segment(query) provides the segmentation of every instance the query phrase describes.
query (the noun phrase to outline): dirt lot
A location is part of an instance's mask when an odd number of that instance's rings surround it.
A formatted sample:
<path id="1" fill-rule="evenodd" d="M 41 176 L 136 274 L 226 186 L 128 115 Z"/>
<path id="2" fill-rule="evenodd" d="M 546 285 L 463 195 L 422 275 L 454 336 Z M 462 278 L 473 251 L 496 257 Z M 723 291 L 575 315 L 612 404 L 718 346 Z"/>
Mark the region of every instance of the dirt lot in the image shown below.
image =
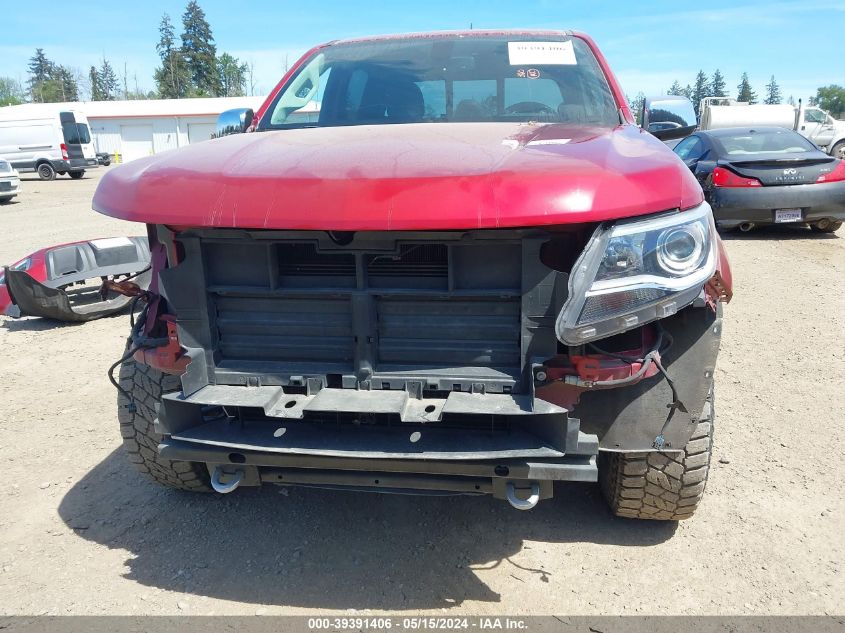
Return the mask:
<path id="1" fill-rule="evenodd" d="M 195 496 L 158 489 L 135 472 L 121 454 L 114 393 L 104 374 L 123 349 L 126 315 L 77 326 L 61 326 L 34 319 L 0 321 L 0 465 L 0 614 L 233 614 L 395 610 L 473 613 L 823 614 L 843 611 L 845 556 L 845 229 L 830 237 L 791 227 L 729 238 L 737 295 L 726 311 L 722 354 L 717 374 L 717 425 L 715 457 L 705 501 L 696 518 L 679 524 L 638 522 L 612 518 L 594 485 L 561 485 L 554 499 L 525 514 L 489 498 L 417 498 L 269 487 L 225 496 Z M 97 215 L 89 204 L 102 168 L 76 182 L 65 178 L 47 183 L 26 179 L 17 203 L 1 206 L 0 262 L 9 263 L 42 246 L 79 239 L 141 233 L 143 229 Z"/>

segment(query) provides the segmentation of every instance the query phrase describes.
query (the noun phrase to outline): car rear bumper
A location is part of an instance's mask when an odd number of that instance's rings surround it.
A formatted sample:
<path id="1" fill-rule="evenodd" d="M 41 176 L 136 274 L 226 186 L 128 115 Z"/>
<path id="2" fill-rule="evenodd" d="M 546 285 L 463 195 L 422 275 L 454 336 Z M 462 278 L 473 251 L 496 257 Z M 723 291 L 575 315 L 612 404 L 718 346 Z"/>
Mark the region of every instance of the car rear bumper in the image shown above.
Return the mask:
<path id="1" fill-rule="evenodd" d="M 775 223 L 775 209 L 802 209 L 802 218 L 797 222 L 813 222 L 824 219 L 845 220 L 845 182 L 812 184 L 747 188 L 717 188 L 712 191 L 710 202 L 717 224 L 724 228 L 732 228 L 744 223 L 751 223 L 762 225 Z"/>
<path id="2" fill-rule="evenodd" d="M 99 164 L 96 158 L 72 158 L 65 160 L 52 161 L 52 165 L 57 172 L 63 172 L 83 170 L 98 167 Z"/>
<path id="3" fill-rule="evenodd" d="M 5 197 L 17 195 L 19 193 L 20 185 L 20 181 L 18 176 L 2 176 L 0 179 L 0 197 Z"/>

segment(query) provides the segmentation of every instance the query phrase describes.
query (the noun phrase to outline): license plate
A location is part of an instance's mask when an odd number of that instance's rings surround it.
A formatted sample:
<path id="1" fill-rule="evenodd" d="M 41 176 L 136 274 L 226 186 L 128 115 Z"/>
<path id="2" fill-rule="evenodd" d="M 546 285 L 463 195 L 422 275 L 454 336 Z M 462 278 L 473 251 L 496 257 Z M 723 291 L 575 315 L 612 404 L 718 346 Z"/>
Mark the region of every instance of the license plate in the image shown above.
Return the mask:
<path id="1" fill-rule="evenodd" d="M 779 223 L 800 222 L 802 219 L 802 209 L 779 209 L 775 211 L 775 223 Z"/>

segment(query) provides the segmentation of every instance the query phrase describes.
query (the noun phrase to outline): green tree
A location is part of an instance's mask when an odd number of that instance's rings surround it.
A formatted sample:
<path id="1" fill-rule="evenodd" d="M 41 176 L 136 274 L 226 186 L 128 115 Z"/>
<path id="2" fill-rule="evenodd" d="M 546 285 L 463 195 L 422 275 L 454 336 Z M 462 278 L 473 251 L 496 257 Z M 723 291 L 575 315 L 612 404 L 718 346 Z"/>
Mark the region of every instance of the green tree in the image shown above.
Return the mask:
<path id="1" fill-rule="evenodd" d="M 681 90 L 681 96 L 684 96 L 688 98 L 688 99 L 692 99 L 693 93 L 693 89 L 690 84 L 687 84 L 686 87 Z"/>
<path id="2" fill-rule="evenodd" d="M 68 67 L 64 66 L 57 66 L 54 75 L 54 79 L 58 84 L 58 88 L 61 95 L 61 101 L 79 101 L 79 86 L 74 71 Z"/>
<path id="3" fill-rule="evenodd" d="M 710 96 L 723 97 L 727 97 L 726 86 L 725 80 L 719 69 L 716 69 L 710 82 Z"/>
<path id="4" fill-rule="evenodd" d="M 667 94 L 679 96 L 683 95 L 683 89 L 678 81 L 679 80 L 675 80 L 672 85 L 669 89 Z"/>
<path id="5" fill-rule="evenodd" d="M 796 102 L 793 96 L 791 95 L 790 95 L 787 100 L 787 103 L 792 106 L 796 106 Z"/>
<path id="6" fill-rule="evenodd" d="M 643 105 L 645 100 L 645 96 L 643 92 L 638 92 L 636 96 L 633 100 L 628 99 L 629 102 L 629 106 L 637 124 L 640 125 L 642 121 L 642 113 Z"/>
<path id="7" fill-rule="evenodd" d="M 818 88 L 815 100 L 820 108 L 829 112 L 835 117 L 841 117 L 845 111 L 845 88 L 838 85 L 832 84 L 827 86 Z"/>
<path id="8" fill-rule="evenodd" d="M 777 83 L 773 74 L 770 81 L 766 86 L 766 96 L 763 103 L 770 105 L 779 104 L 782 102 L 782 97 L 779 85 Z"/>
<path id="9" fill-rule="evenodd" d="M 25 97 L 24 91 L 18 81 L 9 77 L 0 77 L 0 106 L 13 105 L 17 105 L 24 103 Z"/>
<path id="10" fill-rule="evenodd" d="M 53 80 L 55 72 L 55 64 L 47 58 L 42 48 L 37 48 L 34 55 L 30 60 L 28 67 L 30 77 L 28 81 L 28 85 L 30 96 L 33 102 L 41 102 L 56 101 L 55 97 L 56 93 L 56 86 Z"/>
<path id="11" fill-rule="evenodd" d="M 227 53 L 223 53 L 217 60 L 218 74 L 220 81 L 220 87 L 219 96 L 229 97 L 236 96 L 244 96 L 248 67 L 246 63 L 241 63 L 238 59 Z"/>
<path id="12" fill-rule="evenodd" d="M 76 101 L 79 97 L 79 88 L 76 74 L 71 68 L 58 65 L 48 59 L 41 48 L 37 48 L 34 55 L 30 60 L 28 68 L 30 76 L 28 83 L 30 97 L 33 102 L 51 102 Z"/>
<path id="13" fill-rule="evenodd" d="M 116 74 L 110 62 L 104 56 L 98 73 L 100 82 L 100 87 L 102 96 L 102 100 L 115 100 L 119 94 L 119 82 Z"/>
<path id="14" fill-rule="evenodd" d="M 190 0 L 183 15 L 182 51 L 193 85 L 193 92 L 198 95 L 215 96 L 219 94 L 220 88 L 217 67 L 216 47 L 210 26 L 203 11 L 196 0 Z"/>
<path id="15" fill-rule="evenodd" d="M 160 39 L 156 46 L 157 51 L 161 60 L 161 67 L 157 68 L 154 73 L 158 96 L 162 98 L 181 98 L 187 96 L 190 88 L 191 79 L 181 48 L 177 46 L 174 28 L 169 15 L 165 13 L 162 17 L 159 28 Z"/>
<path id="16" fill-rule="evenodd" d="M 90 101 L 100 101 L 105 100 L 100 75 L 95 66 L 90 66 L 88 76 L 90 87 Z"/>
<path id="17" fill-rule="evenodd" d="M 698 71 L 696 77 L 691 99 L 693 103 L 696 115 L 699 116 L 699 105 L 701 100 L 709 95 L 710 87 L 706 76 L 702 69 Z"/>
<path id="18" fill-rule="evenodd" d="M 741 102 L 756 103 L 757 97 L 750 84 L 748 74 L 744 72 L 741 77 L 741 82 L 737 85 L 738 93 L 737 100 Z"/>

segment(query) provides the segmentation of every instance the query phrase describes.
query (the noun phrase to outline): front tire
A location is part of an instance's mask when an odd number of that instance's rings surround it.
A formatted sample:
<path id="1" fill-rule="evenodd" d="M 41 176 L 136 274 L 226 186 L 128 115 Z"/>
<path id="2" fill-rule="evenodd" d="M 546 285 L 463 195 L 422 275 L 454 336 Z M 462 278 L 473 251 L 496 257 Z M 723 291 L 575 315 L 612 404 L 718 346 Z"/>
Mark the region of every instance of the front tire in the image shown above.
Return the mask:
<path id="1" fill-rule="evenodd" d="M 626 454 L 602 452 L 599 459 L 599 479 L 603 494 L 613 512 L 618 516 L 629 518 L 678 521 L 691 517 L 702 499 L 708 475 L 712 452 L 714 423 L 713 393 L 711 389 L 702 417 L 698 422 L 689 441 L 680 455 L 655 452 Z"/>
<path id="2" fill-rule="evenodd" d="M 37 173 L 39 177 L 42 181 L 50 181 L 55 179 L 56 175 L 56 171 L 50 163 L 42 163 L 37 166 Z"/>
<path id="3" fill-rule="evenodd" d="M 156 416 L 156 408 L 163 394 L 181 389 L 179 377 L 164 373 L 130 359 L 122 364 L 119 376 L 120 386 L 133 397 L 135 412 L 130 411 L 128 398 L 119 391 L 118 400 L 118 419 L 124 447 L 129 458 L 136 468 L 160 485 L 177 489 L 201 492 L 211 492 L 207 468 L 201 463 L 163 460 L 159 455 L 158 446 L 162 436 L 154 431 L 153 422 Z"/>
<path id="4" fill-rule="evenodd" d="M 85 172 L 84 170 L 79 170 L 81 171 L 72 171 L 68 172 L 70 177 L 73 179 L 80 179 L 84 176 Z"/>

